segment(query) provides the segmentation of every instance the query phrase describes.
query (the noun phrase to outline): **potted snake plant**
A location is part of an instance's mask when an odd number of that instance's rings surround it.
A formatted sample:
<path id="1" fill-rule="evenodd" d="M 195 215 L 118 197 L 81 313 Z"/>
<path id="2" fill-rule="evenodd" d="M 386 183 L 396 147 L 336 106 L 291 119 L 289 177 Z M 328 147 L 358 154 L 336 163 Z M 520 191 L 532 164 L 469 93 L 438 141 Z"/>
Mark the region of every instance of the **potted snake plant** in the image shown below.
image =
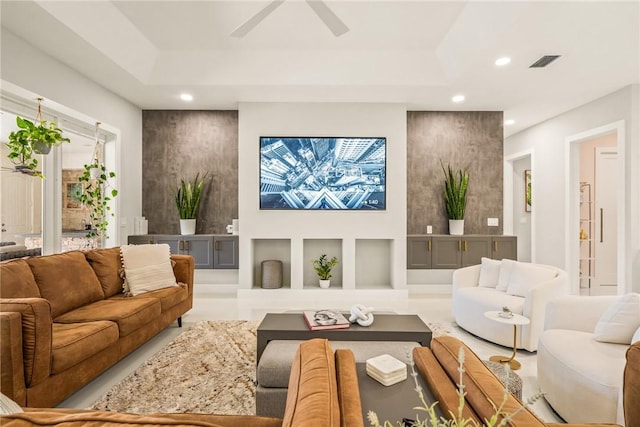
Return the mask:
<path id="1" fill-rule="evenodd" d="M 206 172 L 201 178 L 198 172 L 191 181 L 182 179 L 175 193 L 174 197 L 180 220 L 180 229 L 182 235 L 191 235 L 196 233 L 196 219 L 207 174 Z"/>
<path id="2" fill-rule="evenodd" d="M 469 175 L 468 171 L 459 169 L 454 171 L 450 164 L 448 164 L 446 170 L 441 161 L 441 165 L 445 178 L 443 188 L 443 198 L 446 213 L 449 219 L 449 231 L 451 235 L 464 235 L 464 218 L 467 200 L 467 192 L 469 180 Z"/>

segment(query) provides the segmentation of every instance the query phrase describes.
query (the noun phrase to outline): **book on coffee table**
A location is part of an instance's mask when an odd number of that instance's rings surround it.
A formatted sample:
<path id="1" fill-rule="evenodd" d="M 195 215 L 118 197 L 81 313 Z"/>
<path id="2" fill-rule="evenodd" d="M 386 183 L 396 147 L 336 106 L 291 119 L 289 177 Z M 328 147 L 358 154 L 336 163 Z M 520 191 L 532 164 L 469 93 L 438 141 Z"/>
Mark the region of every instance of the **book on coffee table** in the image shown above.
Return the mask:
<path id="1" fill-rule="evenodd" d="M 311 331 L 349 328 L 350 322 L 338 310 L 334 310 L 322 309 L 324 310 L 310 311 L 304 311 L 303 316 Z"/>

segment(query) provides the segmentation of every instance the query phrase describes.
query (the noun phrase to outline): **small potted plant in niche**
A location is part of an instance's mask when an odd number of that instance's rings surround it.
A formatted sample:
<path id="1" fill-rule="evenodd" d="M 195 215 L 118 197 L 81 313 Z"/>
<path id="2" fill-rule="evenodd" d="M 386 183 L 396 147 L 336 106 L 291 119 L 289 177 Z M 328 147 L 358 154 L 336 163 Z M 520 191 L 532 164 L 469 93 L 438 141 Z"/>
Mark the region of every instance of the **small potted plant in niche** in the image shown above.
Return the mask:
<path id="1" fill-rule="evenodd" d="M 44 178 L 42 174 L 36 171 L 38 161 L 32 154 L 48 154 L 53 146 L 59 145 L 64 142 L 70 142 L 69 138 L 62 137 L 62 131 L 55 122 L 49 122 L 42 119 L 41 106 L 42 98 L 38 98 L 39 104 L 35 123 L 27 119 L 16 116 L 16 123 L 19 129 L 10 133 L 8 138 L 9 142 L 5 144 L 11 150 L 7 156 L 16 166 L 16 170 Z"/>
<path id="2" fill-rule="evenodd" d="M 319 284 L 321 288 L 326 289 L 330 287 L 331 269 L 339 263 L 338 259 L 335 256 L 330 259 L 329 260 L 326 254 L 322 254 L 319 258 L 312 260 L 313 266 L 315 271 L 318 276 L 319 280 Z"/>
<path id="3" fill-rule="evenodd" d="M 113 171 L 108 171 L 105 165 L 96 158 L 89 164 L 85 164 L 83 173 L 78 179 L 79 183 L 83 183 L 83 190 L 79 198 L 84 207 L 88 210 L 89 220 L 86 237 L 108 238 L 107 229 L 109 223 L 108 218 L 113 215 L 109 202 L 118 195 L 118 191 L 109 184 L 108 180 L 113 178 L 117 175 Z M 99 173 L 95 174 L 96 169 Z"/>
<path id="4" fill-rule="evenodd" d="M 443 189 L 443 198 L 446 212 L 449 219 L 449 231 L 451 235 L 464 235 L 464 219 L 467 197 L 467 191 L 469 179 L 469 174 L 467 169 L 454 171 L 450 164 L 445 168 L 441 161 L 441 165 L 445 178 Z"/>
<path id="5" fill-rule="evenodd" d="M 201 178 L 198 172 L 192 181 L 186 181 L 182 178 L 175 194 L 175 200 L 180 220 L 180 229 L 182 235 L 190 235 L 195 234 L 196 228 L 196 220 L 207 172 Z"/>

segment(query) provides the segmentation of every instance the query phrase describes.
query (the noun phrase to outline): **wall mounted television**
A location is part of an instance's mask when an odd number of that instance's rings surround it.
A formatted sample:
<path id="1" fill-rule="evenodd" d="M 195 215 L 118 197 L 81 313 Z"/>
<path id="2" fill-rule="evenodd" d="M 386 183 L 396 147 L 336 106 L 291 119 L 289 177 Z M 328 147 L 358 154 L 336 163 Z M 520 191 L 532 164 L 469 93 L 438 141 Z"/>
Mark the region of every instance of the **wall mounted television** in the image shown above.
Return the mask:
<path id="1" fill-rule="evenodd" d="M 260 137 L 260 210 L 386 210 L 386 138 L 382 137 Z"/>

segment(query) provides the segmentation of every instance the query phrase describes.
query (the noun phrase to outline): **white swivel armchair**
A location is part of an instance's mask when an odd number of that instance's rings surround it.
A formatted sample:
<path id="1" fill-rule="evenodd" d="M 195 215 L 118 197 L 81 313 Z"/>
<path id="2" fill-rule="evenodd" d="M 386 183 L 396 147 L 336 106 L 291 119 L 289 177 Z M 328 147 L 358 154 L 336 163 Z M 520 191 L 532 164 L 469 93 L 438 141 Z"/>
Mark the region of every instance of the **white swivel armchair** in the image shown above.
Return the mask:
<path id="1" fill-rule="evenodd" d="M 630 344 L 624 344 L 596 341 L 594 331 L 603 314 L 619 300 L 619 296 L 568 296 L 554 300 L 548 304 L 544 330 L 539 341 L 537 358 L 538 380 L 540 388 L 544 393 L 544 397 L 557 413 L 568 423 L 624 423 L 621 398 L 625 363 L 625 354 Z"/>
<path id="2" fill-rule="evenodd" d="M 569 293 L 569 285 L 566 272 L 558 268 L 550 266 L 505 260 L 500 261 L 483 258 L 482 264 L 459 269 L 454 272 L 452 285 L 452 304 L 455 321 L 460 327 L 477 336 L 500 345 L 510 347 L 514 345 L 513 328 L 509 325 L 498 323 L 484 316 L 486 311 L 499 310 L 506 305 L 513 313 L 522 315 L 530 319 L 530 324 L 517 328 L 516 347 L 530 351 L 536 351 L 539 337 L 542 332 L 546 305 L 549 300 Z"/>

